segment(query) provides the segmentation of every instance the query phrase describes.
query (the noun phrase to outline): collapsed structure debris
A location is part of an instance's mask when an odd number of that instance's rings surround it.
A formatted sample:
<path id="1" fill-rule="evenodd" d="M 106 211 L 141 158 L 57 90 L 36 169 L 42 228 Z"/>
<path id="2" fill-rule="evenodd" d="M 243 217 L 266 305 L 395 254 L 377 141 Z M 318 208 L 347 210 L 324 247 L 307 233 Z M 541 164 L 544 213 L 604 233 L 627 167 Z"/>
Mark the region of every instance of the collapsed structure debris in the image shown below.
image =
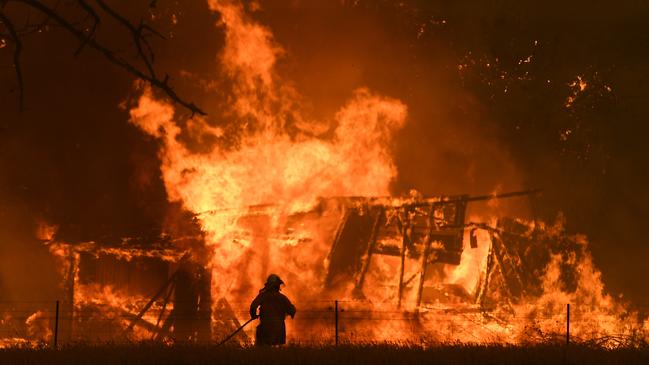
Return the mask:
<path id="1" fill-rule="evenodd" d="M 572 261 L 579 261 L 584 254 L 584 246 L 564 232 L 562 226 L 558 225 L 549 229 L 540 225 L 530 226 L 514 219 L 508 218 L 500 218 L 496 227 L 482 227 L 489 231 L 491 239 L 491 244 L 487 258 L 487 265 L 481 278 L 477 292 L 476 301 L 485 310 L 492 309 L 498 305 L 518 303 L 526 297 L 538 297 L 543 291 L 541 279 L 553 255 L 561 255 L 563 264 L 560 268 L 561 272 L 559 277 L 563 291 L 570 293 L 576 290 L 577 266 L 566 264 Z"/>
<path id="2" fill-rule="evenodd" d="M 363 297 L 363 286 L 374 255 L 400 256 L 399 282 L 397 292 L 397 306 L 400 307 L 404 288 L 416 278 L 417 286 L 416 307 L 420 306 L 427 276 L 427 271 L 431 264 L 439 263 L 459 266 L 462 256 L 467 204 L 473 201 L 513 197 L 534 194 L 535 190 L 522 191 L 496 195 L 474 196 L 445 196 L 428 199 L 413 199 L 392 204 L 375 199 L 358 199 L 346 209 L 335 237 L 329 258 L 330 262 L 326 280 L 327 286 L 332 286 L 341 277 L 352 277 L 355 283 L 354 292 L 357 297 Z M 420 267 L 414 276 L 404 278 L 406 257 L 420 260 Z M 472 246 L 476 247 L 473 239 Z"/>
<path id="3" fill-rule="evenodd" d="M 206 260 L 204 244 L 199 231 L 181 238 L 158 232 L 137 238 L 104 237 L 85 242 L 66 242 L 65 231 L 61 231 L 49 243 L 51 251 L 64 261 L 66 299 L 63 303 L 64 321 L 61 326 L 62 338 L 78 341 L 102 317 L 112 318 L 112 328 L 102 321 L 105 333 L 96 335 L 96 340 L 112 340 L 129 337 L 133 332 L 145 332 L 147 338 L 162 341 L 206 341 L 240 326 L 240 317 L 225 297 L 215 298 L 212 292 L 212 273 Z M 395 289 L 396 307 L 402 307 L 404 289 L 416 290 L 415 308 L 420 308 L 436 278 L 428 273 L 436 265 L 460 265 L 465 231 L 471 230 L 471 248 L 477 245 L 473 235 L 478 228 L 490 230 L 493 239 L 487 267 L 475 299 L 466 298 L 468 305 L 477 303 L 484 309 L 500 298 L 493 297 L 490 288 L 506 285 L 512 300 L 535 290 L 534 281 L 535 273 L 526 271 L 531 261 L 530 242 L 517 240 L 523 228 L 506 219 L 495 228 L 465 222 L 467 204 L 474 201 L 505 198 L 535 194 L 535 189 L 504 194 L 477 196 L 443 196 L 425 199 L 416 195 L 407 199 L 351 197 L 322 199 L 311 211 L 291 214 L 285 221 L 279 237 L 266 237 L 270 240 L 301 241 L 309 238 L 294 237 L 297 228 L 307 219 L 325 219 L 325 211 L 333 205 L 338 213 L 328 254 L 326 272 L 323 278 L 323 292 L 334 291 L 338 287 L 353 283 L 353 298 L 363 299 L 367 275 L 377 257 L 390 256 L 400 259 L 398 284 Z M 243 233 L 252 232 L 269 213 L 271 205 L 259 205 L 251 208 L 237 219 Z M 106 296 L 106 286 L 140 299 L 125 304 L 91 296 Z M 405 276 L 406 259 L 419 261 L 419 267 L 409 277 Z M 543 261 L 534 261 L 542 267 Z"/>
<path id="4" fill-rule="evenodd" d="M 96 241 L 72 243 L 54 242 L 50 243 L 50 250 L 57 253 L 59 258 L 63 259 L 64 277 L 63 287 L 67 296 L 62 302 L 61 338 L 70 341 L 89 340 L 113 340 L 120 337 L 128 339 L 133 331 L 142 329 L 148 331 L 152 340 L 164 340 L 170 337 L 177 341 L 193 340 L 206 341 L 211 338 L 211 273 L 199 256 L 179 248 L 177 241 L 165 235 L 122 239 L 115 241 L 106 238 Z M 110 291 L 114 289 L 126 294 L 128 298 L 118 298 L 118 294 Z M 147 299 L 155 288 L 155 294 Z"/>

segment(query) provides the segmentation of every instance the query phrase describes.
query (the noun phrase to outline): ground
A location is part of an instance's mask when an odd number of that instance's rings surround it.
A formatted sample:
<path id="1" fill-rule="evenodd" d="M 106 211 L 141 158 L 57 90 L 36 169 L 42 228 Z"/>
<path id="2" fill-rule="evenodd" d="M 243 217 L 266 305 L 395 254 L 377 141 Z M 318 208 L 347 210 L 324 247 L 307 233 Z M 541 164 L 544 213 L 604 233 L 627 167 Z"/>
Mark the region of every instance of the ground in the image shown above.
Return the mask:
<path id="1" fill-rule="evenodd" d="M 234 346 L 163 346 L 157 345 L 75 346 L 63 348 L 57 351 L 50 349 L 8 349 L 0 350 L 0 364 L 36 364 L 121 364 L 128 365 L 151 364 L 266 364 L 320 364 L 355 365 L 370 364 L 374 365 L 391 364 L 405 365 L 412 364 L 531 364 L 649 364 L 649 348 L 607 350 L 583 346 L 543 345 L 526 346 L 442 345 L 427 347 L 413 346 L 369 345 L 313 347 L 288 346 L 281 348 L 245 348 Z"/>

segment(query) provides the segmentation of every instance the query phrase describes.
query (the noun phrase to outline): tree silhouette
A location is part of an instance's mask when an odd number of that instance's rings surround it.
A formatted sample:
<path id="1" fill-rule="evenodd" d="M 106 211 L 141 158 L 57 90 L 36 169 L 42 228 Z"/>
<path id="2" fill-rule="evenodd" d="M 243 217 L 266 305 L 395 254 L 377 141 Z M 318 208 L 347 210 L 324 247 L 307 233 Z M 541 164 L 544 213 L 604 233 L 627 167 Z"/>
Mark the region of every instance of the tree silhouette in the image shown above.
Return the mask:
<path id="1" fill-rule="evenodd" d="M 50 5 L 45 1 L 33 0 L 0 0 L 0 35 L 3 45 L 9 42 L 13 47 L 13 64 L 18 85 L 19 107 L 22 111 L 24 104 L 24 92 L 23 71 L 21 67 L 21 54 L 23 50 L 23 38 L 31 34 L 45 31 L 54 27 L 61 29 L 79 40 L 80 44 L 74 54 L 78 55 L 86 48 L 91 48 L 100 53 L 105 59 L 161 91 L 174 102 L 189 110 L 193 114 L 206 115 L 198 106 L 178 95 L 170 84 L 168 74 L 161 75 L 154 66 L 155 55 L 150 42 L 150 37 L 166 38 L 141 19 L 136 24 L 102 0 L 79 0 L 69 1 L 65 3 L 74 7 L 61 7 L 60 0 Z M 121 56 L 114 50 L 96 37 L 96 30 L 105 18 L 117 22 L 126 32 L 128 39 L 122 39 L 123 43 L 130 43 L 136 50 L 135 62 L 130 61 Z M 30 14 L 35 13 L 42 19 L 37 22 L 30 21 L 28 16 L 25 24 L 17 25 L 20 20 L 18 15 L 21 10 Z M 156 0 L 149 1 L 149 7 L 155 8 Z"/>

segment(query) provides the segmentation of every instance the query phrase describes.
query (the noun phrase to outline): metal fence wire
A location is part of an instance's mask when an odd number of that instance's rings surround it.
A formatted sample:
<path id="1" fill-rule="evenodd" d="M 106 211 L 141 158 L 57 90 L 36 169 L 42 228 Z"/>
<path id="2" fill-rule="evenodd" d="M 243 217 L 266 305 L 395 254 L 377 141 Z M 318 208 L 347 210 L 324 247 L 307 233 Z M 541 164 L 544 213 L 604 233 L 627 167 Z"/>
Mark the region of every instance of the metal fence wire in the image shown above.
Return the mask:
<path id="1" fill-rule="evenodd" d="M 648 320 L 649 306 L 636 307 L 634 312 L 616 313 L 595 312 L 569 304 L 554 313 L 538 310 L 528 311 L 523 314 L 507 310 L 487 311 L 475 306 L 463 306 L 440 308 L 403 309 L 357 301 L 325 300 L 297 303 L 298 311 L 295 317 L 286 320 L 288 342 L 308 344 L 372 343 L 382 342 L 395 343 L 449 342 L 472 343 L 559 342 L 587 342 L 605 345 L 631 345 L 638 342 L 649 342 Z M 72 309 L 68 304 L 55 301 L 0 301 L 0 347 L 29 345 L 52 346 L 73 342 L 99 343 L 132 342 L 158 340 L 167 343 L 180 340 L 173 331 L 177 328 L 190 328 L 189 334 L 185 333 L 183 340 L 218 342 L 249 319 L 248 303 L 230 303 L 232 309 L 212 309 L 207 318 L 209 338 L 200 339 L 190 330 L 206 323 L 206 318 L 178 313 L 174 315 L 174 322 L 165 336 L 157 336 L 164 323 L 163 308 L 153 306 L 138 322 L 136 313 L 108 305 L 99 304 Z M 232 343 L 252 344 L 254 340 L 256 320 L 231 339 Z M 126 329 L 136 321 L 131 331 Z"/>

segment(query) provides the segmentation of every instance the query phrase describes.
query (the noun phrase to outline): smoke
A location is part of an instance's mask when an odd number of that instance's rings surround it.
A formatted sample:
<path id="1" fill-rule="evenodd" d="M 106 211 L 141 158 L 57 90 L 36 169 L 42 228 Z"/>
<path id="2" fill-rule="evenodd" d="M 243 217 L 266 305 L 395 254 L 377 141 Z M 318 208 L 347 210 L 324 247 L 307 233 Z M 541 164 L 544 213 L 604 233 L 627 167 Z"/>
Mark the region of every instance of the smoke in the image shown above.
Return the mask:
<path id="1" fill-rule="evenodd" d="M 235 2 L 210 2 L 210 6 L 223 16 L 218 25 L 224 28 L 226 44 L 219 58 L 221 66 L 233 84 L 228 113 L 241 126 L 235 133 L 240 143 L 233 149 L 223 146 L 229 137 L 223 129 L 209 125 L 207 120 L 195 119 L 186 124 L 202 140 L 215 140 L 208 153 L 195 153 L 186 144 L 179 141 L 182 125 L 175 120 L 173 107 L 154 98 L 149 89 L 145 91 L 136 108 L 131 111 L 131 121 L 144 131 L 162 140 L 161 155 L 163 176 L 170 200 L 183 202 L 186 208 L 197 213 L 217 209 L 235 209 L 257 204 L 274 203 L 292 210 L 308 208 L 319 196 L 388 195 L 390 184 L 397 174 L 390 149 L 394 133 L 404 126 L 406 118 L 406 106 L 398 100 L 378 95 L 365 88 L 355 90 L 351 98 L 326 122 L 306 119 L 300 109 L 300 99 L 295 90 L 277 75 L 274 66 L 281 49 L 274 41 L 268 29 L 252 21 Z"/>
<path id="2" fill-rule="evenodd" d="M 311 113 L 318 116 L 325 116 L 348 98 L 352 89 L 367 87 L 378 93 L 400 99 L 408 108 L 408 122 L 395 135 L 392 155 L 399 172 L 390 189 L 392 194 L 401 195 L 415 188 L 427 196 L 442 194 L 480 194 L 497 190 L 514 190 L 533 185 L 524 179 L 514 156 L 500 133 L 497 118 L 461 79 L 457 64 L 463 55 L 453 42 L 441 8 L 408 2 L 400 4 L 361 2 L 340 4 L 315 0 L 307 6 L 302 2 L 268 2 L 256 16 L 269 25 L 279 43 L 286 45 L 288 55 L 278 64 L 280 72 L 288 74 L 307 102 Z M 500 207 L 505 214 L 526 213 L 525 205 L 516 206 L 517 202 L 503 202 Z M 511 204 L 513 209 L 504 209 Z"/>
<path id="3" fill-rule="evenodd" d="M 180 203 L 185 209 L 198 215 L 208 246 L 213 254 L 212 266 L 220 277 L 232 278 L 229 286 L 215 285 L 213 292 L 217 297 L 230 295 L 229 290 L 246 299 L 254 293 L 254 282 L 277 268 L 292 275 L 303 275 L 301 293 L 313 292 L 321 282 L 322 259 L 330 244 L 330 237 L 323 232 L 323 227 L 311 226 L 308 248 L 301 246 L 294 250 L 283 250 L 288 241 L 273 241 L 270 237 L 282 235 L 283 222 L 289 214 L 311 210 L 321 197 L 364 196 L 390 196 L 390 185 L 397 176 L 392 149 L 395 134 L 406 124 L 407 106 L 397 99 L 380 95 L 367 88 L 358 87 L 351 92 L 351 97 L 324 119 L 312 119 L 304 109 L 305 102 L 291 82 L 277 72 L 277 63 L 281 56 L 290 57 L 275 41 L 269 29 L 252 19 L 240 3 L 225 1 L 210 1 L 210 8 L 221 15 L 217 25 L 224 31 L 225 43 L 215 66 L 222 71 L 223 86 L 228 92 L 222 116 L 230 119 L 230 127 L 214 126 L 209 120 L 198 118 L 187 121 L 177 119 L 173 107 L 157 97 L 146 87 L 139 102 L 130 112 L 132 123 L 160 141 L 161 172 L 170 201 Z M 272 204 L 272 220 L 240 221 L 252 205 Z M 203 146 L 199 149 L 192 148 L 197 142 Z"/>
<path id="4" fill-rule="evenodd" d="M 446 193 L 477 193 L 539 186 L 546 189 L 543 211 L 547 216 L 566 208 L 571 230 L 600 232 L 596 263 L 609 262 L 604 276 L 643 300 L 646 295 L 639 280 L 646 256 L 642 226 L 646 160 L 642 152 L 644 107 L 644 57 L 638 57 L 636 44 L 643 44 L 642 13 L 630 5 L 616 6 L 614 17 L 624 21 L 611 23 L 610 9 L 596 10 L 579 2 L 570 6 L 589 10 L 581 19 L 600 19 L 604 22 L 576 22 L 553 4 L 542 11 L 559 22 L 550 24 L 523 2 L 512 8 L 430 2 L 292 1 L 252 2 L 215 1 L 177 8 L 179 24 L 155 61 L 172 65 L 171 70 L 192 69 L 203 94 L 201 105 L 210 111 L 210 118 L 182 119 L 173 108 L 147 91 L 130 114 L 132 125 L 125 124 L 129 115 L 115 108 L 131 84 L 127 77 L 87 51 L 74 63 L 59 48 L 77 49 L 78 43 L 61 43 L 48 32 L 29 39 L 24 54 L 29 109 L 20 115 L 8 111 L 16 109 L 10 98 L 2 98 L 3 113 L 0 122 L 2 273 L 0 285 L 3 295 L 27 298 L 55 285 L 50 262 L 37 251 L 35 214 L 45 216 L 48 222 L 79 225 L 90 238 L 107 233 L 130 235 L 162 220 L 168 199 L 194 213 L 273 202 L 286 213 L 310 207 L 318 195 L 398 195 L 414 187 L 427 195 Z M 569 84 L 576 76 L 596 74 L 612 86 L 614 99 L 625 101 L 602 109 L 600 100 L 582 104 L 581 114 L 570 112 L 581 128 L 574 129 L 563 108 Z M 225 245 L 234 223 L 230 214 L 201 214 L 215 245 Z M 582 149 L 575 154 L 551 143 L 569 129 L 568 144 Z M 525 208 L 485 207 L 481 213 L 519 214 Z M 466 77 L 458 77 L 458 62 L 465 57 L 472 62 Z M 235 245 L 254 247 L 268 242 L 239 239 Z M 42 275 L 29 274 L 36 254 Z M 196 91 L 178 83 L 182 95 Z M 596 114 L 600 129 L 588 127 Z M 534 51 L 532 62 L 517 65 Z M 48 68 L 42 68 L 43 53 L 48 55 Z M 235 262 L 237 254 L 224 256 Z"/>

